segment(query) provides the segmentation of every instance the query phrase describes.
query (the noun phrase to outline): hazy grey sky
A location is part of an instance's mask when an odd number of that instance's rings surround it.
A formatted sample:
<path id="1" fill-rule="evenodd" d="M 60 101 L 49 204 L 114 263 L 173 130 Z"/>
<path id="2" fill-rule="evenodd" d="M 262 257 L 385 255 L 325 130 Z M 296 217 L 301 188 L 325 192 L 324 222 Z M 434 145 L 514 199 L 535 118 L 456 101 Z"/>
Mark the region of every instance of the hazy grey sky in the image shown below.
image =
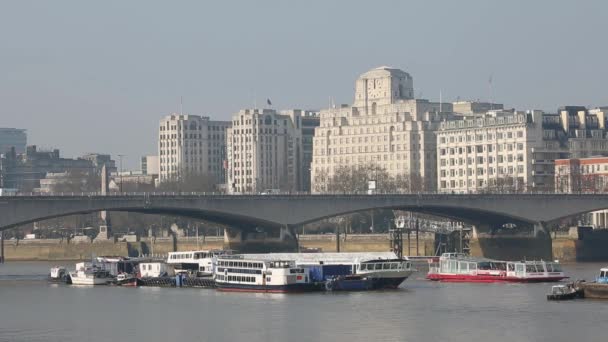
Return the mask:
<path id="1" fill-rule="evenodd" d="M 125 165 L 135 167 L 141 155 L 156 153 L 157 123 L 163 115 L 179 110 L 180 95 L 184 98 L 184 112 L 226 119 L 239 109 L 252 106 L 255 94 L 260 105 L 269 96 L 276 108 L 325 108 L 331 95 L 337 103 L 352 103 L 354 82 L 358 75 L 373 67 L 387 65 L 404 69 L 414 77 L 415 95 L 437 100 L 441 88 L 444 100 L 465 99 L 489 99 L 488 80 L 492 74 L 494 99 L 514 108 L 555 110 L 559 105 L 574 104 L 595 106 L 608 104 L 607 82 L 608 30 L 607 26 L 608 1 L 378 1 L 291 1 L 287 0 L 267 1 L 53 1 L 5 0 L 0 3 L 0 126 L 27 128 L 29 143 L 61 149 L 65 156 L 75 156 L 88 152 L 102 152 L 127 155 Z"/>

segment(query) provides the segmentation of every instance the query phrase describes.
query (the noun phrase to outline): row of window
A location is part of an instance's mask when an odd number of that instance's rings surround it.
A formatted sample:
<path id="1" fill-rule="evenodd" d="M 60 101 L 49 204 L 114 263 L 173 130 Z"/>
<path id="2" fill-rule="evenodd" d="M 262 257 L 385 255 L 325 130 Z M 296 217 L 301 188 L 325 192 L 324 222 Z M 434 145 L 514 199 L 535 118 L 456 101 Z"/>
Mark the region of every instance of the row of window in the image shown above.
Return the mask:
<path id="1" fill-rule="evenodd" d="M 494 152 L 495 150 L 499 152 L 506 151 L 512 151 L 515 149 L 521 151 L 525 149 L 523 143 L 518 143 L 516 144 L 501 144 L 493 145 L 495 144 L 479 145 L 462 147 L 450 148 L 443 148 L 439 149 L 439 155 L 446 155 L 463 154 L 467 154 L 489 152 Z"/>
<path id="2" fill-rule="evenodd" d="M 221 275 L 216 275 L 216 279 L 220 281 L 237 282 L 244 282 L 253 283 L 257 282 L 255 277 L 243 276 L 237 276 L 227 275 L 229 276 Z"/>
<path id="3" fill-rule="evenodd" d="M 511 139 L 515 136 L 522 139 L 524 134 L 522 130 L 520 130 L 514 133 L 515 132 L 497 132 L 495 135 L 491 133 L 483 134 L 466 134 L 464 137 L 461 133 L 457 136 L 450 136 L 447 138 L 443 136 L 439 138 L 439 142 L 443 144 L 447 142 L 451 143 L 467 141 L 483 141 L 485 140 L 490 141 L 495 139 Z"/>
<path id="4" fill-rule="evenodd" d="M 470 157 L 466 158 L 462 158 L 454 159 L 456 158 L 444 159 L 440 159 L 440 166 L 472 165 L 476 163 L 479 164 L 485 164 L 487 160 L 487 164 L 492 164 L 496 162 L 498 163 L 509 162 L 509 163 L 515 161 L 520 162 L 524 162 L 524 155 L 522 154 L 512 155 L 514 154 L 509 154 L 505 156 L 501 155 L 495 156 L 497 157 L 489 156 L 486 158 L 482 156 L 475 158 Z"/>
<path id="5" fill-rule="evenodd" d="M 511 166 L 507 167 L 501 167 L 495 168 L 491 167 L 487 168 L 487 175 L 494 175 L 495 173 L 502 174 L 513 174 L 516 170 L 518 174 L 524 173 L 524 165 L 518 165 L 516 169 Z M 465 176 L 465 169 L 460 169 L 456 170 L 451 168 L 450 170 L 440 170 L 440 177 L 454 177 L 458 176 L 461 177 Z M 466 176 L 482 176 L 486 173 L 485 168 L 480 167 L 476 169 L 470 168 L 466 169 Z"/>
<path id="6" fill-rule="evenodd" d="M 263 263 L 261 262 L 255 262 L 233 261 L 229 261 L 219 260 L 218 262 L 218 266 L 228 267 L 249 268 L 262 269 L 263 267 Z"/>

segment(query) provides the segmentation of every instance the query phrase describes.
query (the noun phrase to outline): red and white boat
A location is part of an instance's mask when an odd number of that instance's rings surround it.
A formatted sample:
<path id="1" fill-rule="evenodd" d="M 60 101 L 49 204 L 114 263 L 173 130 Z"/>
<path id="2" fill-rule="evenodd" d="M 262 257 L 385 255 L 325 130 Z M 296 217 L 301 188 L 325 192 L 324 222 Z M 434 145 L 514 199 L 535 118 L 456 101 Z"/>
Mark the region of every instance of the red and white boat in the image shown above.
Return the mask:
<path id="1" fill-rule="evenodd" d="M 519 282 L 523 283 L 536 282 L 555 282 L 567 278 L 558 262 L 534 261 L 503 261 L 470 257 L 460 253 L 445 253 L 440 257 L 438 262 L 430 264 L 429 271 L 426 278 L 433 281 L 454 282 L 479 282 L 483 283 L 502 282 Z"/>

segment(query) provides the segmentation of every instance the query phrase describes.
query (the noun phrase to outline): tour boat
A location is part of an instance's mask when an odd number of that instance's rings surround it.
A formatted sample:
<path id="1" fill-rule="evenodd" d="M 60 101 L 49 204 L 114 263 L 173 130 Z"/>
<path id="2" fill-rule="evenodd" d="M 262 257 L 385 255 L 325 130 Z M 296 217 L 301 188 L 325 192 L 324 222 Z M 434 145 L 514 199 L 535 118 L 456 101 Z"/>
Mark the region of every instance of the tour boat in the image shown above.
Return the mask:
<path id="1" fill-rule="evenodd" d="M 76 285 L 104 285 L 110 283 L 114 278 L 109 271 L 99 268 L 94 264 L 89 263 L 85 262 L 80 263 L 76 264 L 76 270 L 69 273 L 71 284 Z"/>
<path id="2" fill-rule="evenodd" d="M 376 260 L 367 260 L 362 262 L 358 262 L 355 266 L 355 274 L 363 276 L 372 280 L 372 289 L 394 289 L 399 287 L 416 269 L 413 269 L 410 261 L 406 259 L 378 259 Z"/>
<path id="3" fill-rule="evenodd" d="M 218 257 L 214 277 L 216 287 L 220 291 L 251 292 L 283 293 L 292 292 L 304 292 L 321 290 L 322 283 L 313 283 L 302 267 L 297 267 L 294 260 L 273 260 L 273 261 L 254 259 L 247 259 L 240 256 L 224 257 Z"/>
<path id="4" fill-rule="evenodd" d="M 65 267 L 61 266 L 55 266 L 50 269 L 49 277 L 48 275 L 48 277 L 49 281 L 56 282 L 65 282 L 68 275 L 68 273 Z"/>
<path id="5" fill-rule="evenodd" d="M 311 281 L 324 283 L 333 278 L 350 275 L 366 278 L 366 283 L 372 283 L 370 290 L 381 289 L 393 289 L 399 287 L 415 270 L 408 258 L 398 258 L 394 252 L 352 252 L 350 253 L 280 253 L 258 254 L 245 254 L 244 257 L 265 260 L 295 260 L 296 266 L 304 268 Z"/>
<path id="6" fill-rule="evenodd" d="M 427 277 L 427 279 L 435 281 L 452 282 L 480 282 L 484 283 L 499 282 L 520 282 L 524 283 L 535 282 L 553 282 L 568 278 L 562 270 L 561 265 L 557 262 L 533 261 L 502 261 L 487 259 L 469 257 L 460 253 L 444 253 L 440 258 L 438 263 L 431 263 Z"/>
<path id="7" fill-rule="evenodd" d="M 167 259 L 167 264 L 174 266 L 175 272 L 179 273 L 184 272 L 200 277 L 208 276 L 212 276 L 215 265 L 214 266 L 214 261 L 218 256 L 231 255 L 233 251 L 229 250 L 198 250 L 194 251 L 169 252 Z"/>

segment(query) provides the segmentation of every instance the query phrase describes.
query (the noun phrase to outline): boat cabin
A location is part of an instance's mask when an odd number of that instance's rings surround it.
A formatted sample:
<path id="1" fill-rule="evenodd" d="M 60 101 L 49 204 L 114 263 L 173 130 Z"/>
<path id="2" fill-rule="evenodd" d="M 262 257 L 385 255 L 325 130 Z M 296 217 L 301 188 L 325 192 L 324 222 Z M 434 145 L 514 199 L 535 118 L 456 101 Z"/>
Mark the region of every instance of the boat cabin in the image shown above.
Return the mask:
<path id="1" fill-rule="evenodd" d="M 597 279 L 596 278 L 597 283 L 606 284 L 608 284 L 608 268 L 601 268 L 600 273 Z"/>
<path id="2" fill-rule="evenodd" d="M 163 262 L 143 262 L 139 264 L 139 271 L 140 277 L 145 278 L 153 278 L 167 276 L 175 276 L 175 271 L 173 265 L 169 265 Z"/>
<path id="3" fill-rule="evenodd" d="M 210 276 L 213 274 L 214 264 L 214 258 L 221 256 L 233 254 L 231 250 L 199 250 L 195 251 L 171 252 L 168 254 L 167 263 L 175 266 L 176 272 L 183 272 L 194 273 L 200 276 Z"/>

